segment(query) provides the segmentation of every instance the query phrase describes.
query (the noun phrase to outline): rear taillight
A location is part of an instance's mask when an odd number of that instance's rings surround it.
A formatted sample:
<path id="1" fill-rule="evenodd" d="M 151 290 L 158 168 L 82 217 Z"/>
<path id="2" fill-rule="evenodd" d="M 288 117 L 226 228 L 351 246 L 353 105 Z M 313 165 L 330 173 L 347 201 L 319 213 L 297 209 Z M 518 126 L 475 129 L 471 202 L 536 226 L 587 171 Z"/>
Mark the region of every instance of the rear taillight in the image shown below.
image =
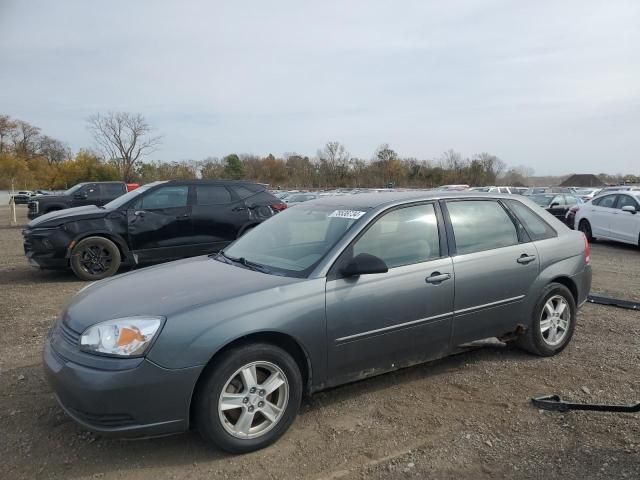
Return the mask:
<path id="1" fill-rule="evenodd" d="M 583 234 L 584 242 L 585 246 L 584 251 L 585 259 L 585 263 L 588 264 L 590 263 L 590 248 L 589 243 L 587 239 L 586 235 Z"/>
<path id="2" fill-rule="evenodd" d="M 271 207 L 276 213 L 282 211 L 287 208 L 288 205 L 285 203 L 275 203 L 277 204 L 272 204 Z"/>

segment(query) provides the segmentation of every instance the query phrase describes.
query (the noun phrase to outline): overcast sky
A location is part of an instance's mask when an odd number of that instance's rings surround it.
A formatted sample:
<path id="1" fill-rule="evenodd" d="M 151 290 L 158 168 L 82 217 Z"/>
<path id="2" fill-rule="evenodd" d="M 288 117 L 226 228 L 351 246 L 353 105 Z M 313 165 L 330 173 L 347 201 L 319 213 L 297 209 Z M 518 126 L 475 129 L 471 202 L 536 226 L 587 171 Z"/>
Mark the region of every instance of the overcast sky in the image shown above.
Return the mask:
<path id="1" fill-rule="evenodd" d="M 640 1 L 525 1 L 299 1 L 56 1 L 0 0 L 0 112 L 32 123 L 76 149 L 94 145 L 86 127 L 86 117 L 95 112 L 125 111 L 142 113 L 164 138 L 162 148 L 150 158 L 165 160 L 198 159 L 231 153 L 280 154 L 294 151 L 312 156 L 328 140 L 340 140 L 354 156 L 370 158 L 378 144 L 389 143 L 400 155 L 432 159 L 451 147 L 466 156 L 485 151 L 495 154 L 511 165 L 527 164 L 538 174 L 609 172 L 640 173 Z"/>

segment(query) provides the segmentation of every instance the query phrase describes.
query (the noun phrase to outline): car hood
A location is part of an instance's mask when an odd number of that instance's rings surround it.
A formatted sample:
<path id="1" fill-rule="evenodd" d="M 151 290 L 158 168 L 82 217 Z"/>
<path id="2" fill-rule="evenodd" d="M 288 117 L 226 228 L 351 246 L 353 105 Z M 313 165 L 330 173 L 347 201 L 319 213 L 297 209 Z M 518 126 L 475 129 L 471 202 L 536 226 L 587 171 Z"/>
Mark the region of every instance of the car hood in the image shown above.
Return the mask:
<path id="1" fill-rule="evenodd" d="M 264 290 L 302 281 L 303 279 L 266 274 L 221 262 L 207 256 L 200 256 L 146 268 L 93 283 L 79 292 L 72 300 L 63 314 L 65 323 L 77 332 L 81 332 L 90 326 L 102 321 L 129 316 L 160 316 L 169 317 L 175 314 L 200 305 L 216 303 Z"/>
<path id="2" fill-rule="evenodd" d="M 42 226 L 51 226 L 58 225 L 70 220 L 76 220 L 88 218 L 98 218 L 103 216 L 110 212 L 109 210 L 92 205 L 83 206 L 64 209 L 51 212 L 38 217 L 28 223 L 28 227 L 30 228 Z"/>

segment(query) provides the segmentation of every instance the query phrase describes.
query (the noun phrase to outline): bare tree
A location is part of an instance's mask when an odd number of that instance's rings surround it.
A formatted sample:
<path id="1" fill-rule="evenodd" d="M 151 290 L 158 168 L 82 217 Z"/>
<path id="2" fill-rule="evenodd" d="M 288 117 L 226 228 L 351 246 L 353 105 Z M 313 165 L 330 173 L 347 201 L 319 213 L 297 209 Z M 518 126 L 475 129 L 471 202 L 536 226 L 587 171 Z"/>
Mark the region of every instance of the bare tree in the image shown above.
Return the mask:
<path id="1" fill-rule="evenodd" d="M 151 136 L 152 128 L 142 115 L 123 112 L 111 112 L 105 115 L 95 114 L 88 119 L 88 127 L 99 147 L 107 158 L 116 165 L 124 181 L 131 181 L 136 163 L 145 156 L 155 151 L 161 142 L 161 136 Z"/>
<path id="2" fill-rule="evenodd" d="M 325 144 L 324 148 L 318 151 L 318 156 L 320 164 L 320 169 L 325 175 L 329 185 L 337 186 L 340 177 L 343 176 L 346 171 L 350 156 L 344 145 L 337 141 L 330 141 Z"/>
<path id="3" fill-rule="evenodd" d="M 70 149 L 64 142 L 45 135 L 40 138 L 39 145 L 39 153 L 46 158 L 50 165 L 61 163 L 68 159 L 72 156 Z"/>
<path id="4" fill-rule="evenodd" d="M 12 137 L 17 126 L 15 122 L 7 115 L 0 115 L 0 154 L 8 150 L 9 144 L 7 140 Z"/>
<path id="5" fill-rule="evenodd" d="M 37 153 L 38 141 L 40 133 L 40 128 L 34 126 L 24 121 L 18 120 L 14 122 L 16 126 L 12 133 L 14 148 L 15 153 L 20 157 L 26 159 L 32 158 Z"/>

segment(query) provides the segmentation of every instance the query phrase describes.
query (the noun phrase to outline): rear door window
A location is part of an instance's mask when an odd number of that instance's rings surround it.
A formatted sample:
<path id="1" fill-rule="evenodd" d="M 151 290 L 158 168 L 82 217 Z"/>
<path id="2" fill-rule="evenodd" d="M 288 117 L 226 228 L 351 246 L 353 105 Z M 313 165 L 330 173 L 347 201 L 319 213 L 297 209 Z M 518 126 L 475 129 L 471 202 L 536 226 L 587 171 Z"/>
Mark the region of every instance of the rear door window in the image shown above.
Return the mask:
<path id="1" fill-rule="evenodd" d="M 125 192 L 122 184 L 114 183 L 104 183 L 106 184 L 101 184 L 102 196 L 106 198 L 114 198 L 121 195 Z"/>
<path id="2" fill-rule="evenodd" d="M 463 201 L 450 201 L 446 203 L 454 234 L 457 254 L 465 254 L 519 244 L 519 240 L 516 226 L 505 209 L 496 201 L 467 200 Z"/>
<path id="3" fill-rule="evenodd" d="M 226 204 L 231 203 L 231 194 L 225 186 L 219 185 L 198 185 L 195 187 L 196 197 L 196 204 L 200 206 L 207 205 Z"/>

